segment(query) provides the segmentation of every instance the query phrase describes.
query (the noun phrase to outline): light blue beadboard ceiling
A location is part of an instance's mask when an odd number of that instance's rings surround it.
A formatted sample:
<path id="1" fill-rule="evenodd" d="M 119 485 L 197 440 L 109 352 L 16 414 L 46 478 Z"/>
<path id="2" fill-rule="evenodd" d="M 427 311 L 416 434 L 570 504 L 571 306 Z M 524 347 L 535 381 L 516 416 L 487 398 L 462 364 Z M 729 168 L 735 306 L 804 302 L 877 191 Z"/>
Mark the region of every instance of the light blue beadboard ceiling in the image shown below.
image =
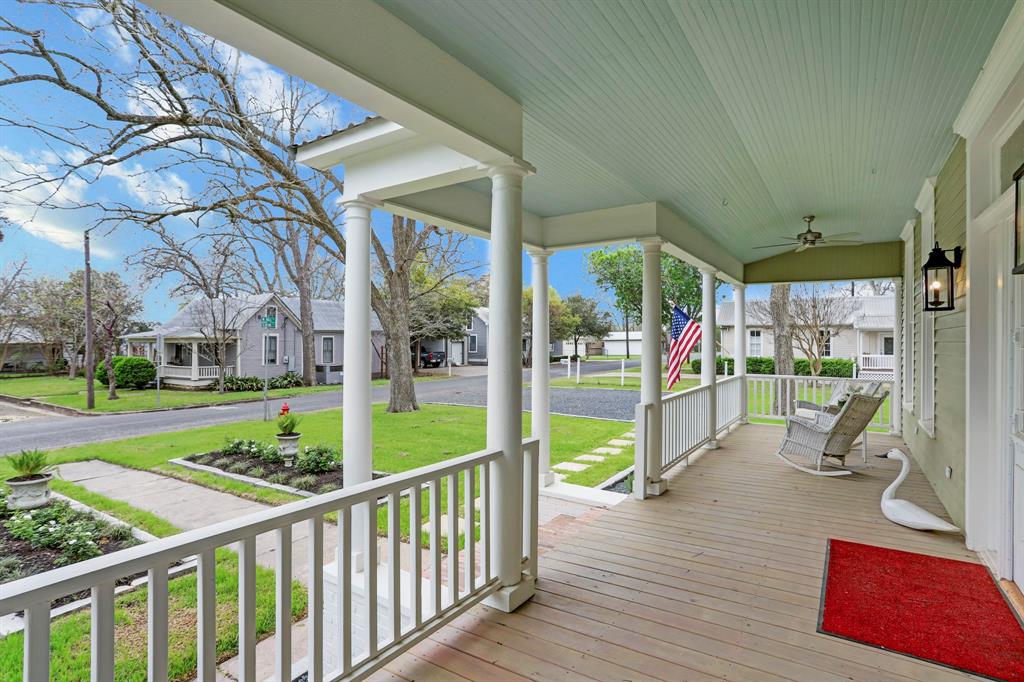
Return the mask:
<path id="1" fill-rule="evenodd" d="M 925 177 L 936 173 L 954 144 L 951 126 L 1012 5 L 1012 0 L 713 1 L 651 0 L 576 2 L 561 0 L 377 0 L 382 5 L 523 105 L 525 157 L 538 168 L 538 176 L 526 180 L 526 208 L 544 216 L 646 201 L 663 201 L 746 263 L 775 252 L 752 248 L 802 230 L 801 215 L 817 214 L 816 228 L 827 234 L 859 230 L 866 242 L 897 239 Z"/>

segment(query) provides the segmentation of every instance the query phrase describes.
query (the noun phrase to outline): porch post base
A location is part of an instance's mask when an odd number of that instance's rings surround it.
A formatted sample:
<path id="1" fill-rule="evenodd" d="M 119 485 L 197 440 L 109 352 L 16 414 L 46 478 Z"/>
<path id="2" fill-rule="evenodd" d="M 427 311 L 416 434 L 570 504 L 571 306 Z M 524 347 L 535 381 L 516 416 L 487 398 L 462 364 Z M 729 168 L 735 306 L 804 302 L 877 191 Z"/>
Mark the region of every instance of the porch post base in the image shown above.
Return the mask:
<path id="1" fill-rule="evenodd" d="M 520 582 L 514 585 L 503 587 L 482 602 L 486 605 L 506 613 L 512 613 L 535 594 L 535 578 L 523 572 Z"/>
<path id="2" fill-rule="evenodd" d="M 554 484 L 556 480 L 554 472 L 550 471 L 542 473 L 539 477 L 539 487 L 543 488 Z"/>
<path id="3" fill-rule="evenodd" d="M 662 478 L 657 481 L 647 483 L 646 490 L 647 496 L 659 496 L 668 491 L 668 484 L 666 479 Z"/>
<path id="4" fill-rule="evenodd" d="M 710 450 L 714 450 L 719 449 L 719 444 L 717 440 L 711 440 L 705 445 L 705 449 Z"/>

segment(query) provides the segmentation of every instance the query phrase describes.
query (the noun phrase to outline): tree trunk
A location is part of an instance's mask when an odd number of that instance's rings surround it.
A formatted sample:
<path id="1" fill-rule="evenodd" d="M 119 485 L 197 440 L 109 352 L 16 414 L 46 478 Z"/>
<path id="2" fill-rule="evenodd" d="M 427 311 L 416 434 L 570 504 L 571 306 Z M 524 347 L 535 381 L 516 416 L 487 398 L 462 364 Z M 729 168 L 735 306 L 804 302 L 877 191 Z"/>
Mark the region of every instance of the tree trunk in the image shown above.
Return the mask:
<path id="1" fill-rule="evenodd" d="M 223 395 L 226 391 L 226 386 L 225 382 L 227 362 L 226 350 L 227 346 L 226 342 L 222 342 L 220 346 L 217 358 L 218 362 L 219 377 L 218 380 L 218 392 Z"/>
<path id="2" fill-rule="evenodd" d="M 302 365 L 303 369 L 302 376 L 303 384 L 307 386 L 316 386 L 316 373 L 315 368 L 316 362 L 314 329 L 312 303 L 308 278 L 299 277 L 298 285 L 303 362 Z"/>
<path id="3" fill-rule="evenodd" d="M 112 338 L 107 344 L 104 355 L 104 363 L 109 382 L 108 387 L 108 400 L 115 400 L 119 399 L 116 390 L 117 384 L 116 377 L 113 366 L 113 354 L 114 344 Z"/>
<path id="4" fill-rule="evenodd" d="M 77 359 L 77 349 L 76 349 L 69 353 L 68 354 L 68 379 L 73 381 L 76 377 L 78 368 Z"/>
<path id="5" fill-rule="evenodd" d="M 792 375 L 794 371 L 792 322 L 789 309 L 790 284 L 773 284 L 770 293 L 769 303 L 773 327 L 774 349 L 774 373 L 780 375 Z M 788 414 L 790 405 L 785 404 L 785 395 L 793 393 L 781 384 L 776 394 L 776 409 L 783 414 Z"/>

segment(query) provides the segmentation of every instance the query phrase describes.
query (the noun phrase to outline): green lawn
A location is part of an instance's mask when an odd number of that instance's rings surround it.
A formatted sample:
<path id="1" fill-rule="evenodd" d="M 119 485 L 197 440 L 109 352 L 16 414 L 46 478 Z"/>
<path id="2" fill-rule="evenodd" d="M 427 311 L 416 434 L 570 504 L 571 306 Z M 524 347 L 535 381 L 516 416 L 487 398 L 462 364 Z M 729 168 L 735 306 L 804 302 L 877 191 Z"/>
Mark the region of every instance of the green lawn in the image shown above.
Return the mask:
<path id="1" fill-rule="evenodd" d="M 640 375 L 627 372 L 624 386 L 621 382 L 621 377 L 618 373 L 606 375 L 581 375 L 579 384 L 577 384 L 575 376 L 553 378 L 550 383 L 552 387 L 575 388 L 606 388 L 636 391 L 640 390 L 641 380 Z M 673 393 L 700 385 L 700 378 L 682 376 L 672 389 Z M 668 391 L 667 382 L 663 376 L 662 383 L 662 391 Z"/>
<path id="2" fill-rule="evenodd" d="M 86 410 L 86 383 L 84 378 L 78 377 L 72 380 L 62 377 L 45 377 L 14 379 L 0 379 L 0 394 L 23 398 L 36 398 L 48 403 L 82 410 Z M 221 393 L 206 390 L 194 391 L 163 389 L 160 393 L 160 408 L 204 405 L 262 398 L 262 391 L 245 391 Z M 107 400 L 107 387 L 95 382 L 95 412 L 143 411 L 157 408 L 155 389 L 132 390 L 118 389 L 119 400 Z M 272 390 L 267 393 L 274 398 L 285 398 L 306 394 L 340 389 L 338 386 L 316 386 Z"/>
<path id="3" fill-rule="evenodd" d="M 175 682 L 193 679 L 196 668 L 196 624 L 197 590 L 195 573 L 169 580 L 169 679 Z M 147 665 L 147 588 L 141 588 L 117 598 L 115 612 L 115 660 L 119 681 L 145 681 Z M 90 643 L 90 613 L 87 609 L 56 619 L 51 626 L 51 682 L 88 680 Z M 236 655 L 238 650 L 237 627 L 238 564 L 236 553 L 222 547 L 217 552 L 217 660 L 223 660 Z M 176 534 L 180 530 L 159 517 L 65 481 L 55 480 L 52 487 L 59 492 L 112 515 L 159 537 Z M 256 582 L 257 608 L 256 623 L 257 637 L 261 638 L 273 632 L 275 615 L 275 576 L 272 570 L 258 566 Z M 23 634 L 16 633 L 0 639 L 0 682 L 15 682 L 21 679 Z M 300 583 L 292 582 L 292 620 L 302 619 L 306 611 L 306 591 Z"/>
<path id="4" fill-rule="evenodd" d="M 748 387 L 748 411 L 750 415 L 765 415 L 771 411 L 771 397 L 767 390 L 755 390 L 756 383 L 750 383 Z M 796 390 L 794 399 L 811 401 L 820 404 L 827 402 L 832 392 L 832 384 L 827 384 L 814 388 L 802 383 Z M 887 397 L 883 402 L 879 411 L 884 424 L 888 424 L 891 417 L 891 398 Z M 751 421 L 758 423 L 782 423 L 784 418 L 758 417 L 751 416 Z M 874 426 L 868 428 L 873 431 L 889 431 L 884 427 L 878 426 L 876 421 Z M 751 375 L 750 379 L 754 379 L 758 375 Z"/>

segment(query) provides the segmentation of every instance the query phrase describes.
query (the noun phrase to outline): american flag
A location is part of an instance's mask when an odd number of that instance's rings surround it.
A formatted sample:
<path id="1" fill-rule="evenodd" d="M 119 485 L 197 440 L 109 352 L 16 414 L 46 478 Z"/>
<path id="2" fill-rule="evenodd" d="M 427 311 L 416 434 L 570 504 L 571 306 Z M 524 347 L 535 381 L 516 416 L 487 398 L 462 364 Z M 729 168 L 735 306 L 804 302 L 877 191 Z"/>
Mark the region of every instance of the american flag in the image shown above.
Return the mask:
<path id="1" fill-rule="evenodd" d="M 672 341 L 669 349 L 668 370 L 668 390 L 680 379 L 681 366 L 701 336 L 701 326 L 687 315 L 682 309 L 674 304 L 670 332 Z"/>

